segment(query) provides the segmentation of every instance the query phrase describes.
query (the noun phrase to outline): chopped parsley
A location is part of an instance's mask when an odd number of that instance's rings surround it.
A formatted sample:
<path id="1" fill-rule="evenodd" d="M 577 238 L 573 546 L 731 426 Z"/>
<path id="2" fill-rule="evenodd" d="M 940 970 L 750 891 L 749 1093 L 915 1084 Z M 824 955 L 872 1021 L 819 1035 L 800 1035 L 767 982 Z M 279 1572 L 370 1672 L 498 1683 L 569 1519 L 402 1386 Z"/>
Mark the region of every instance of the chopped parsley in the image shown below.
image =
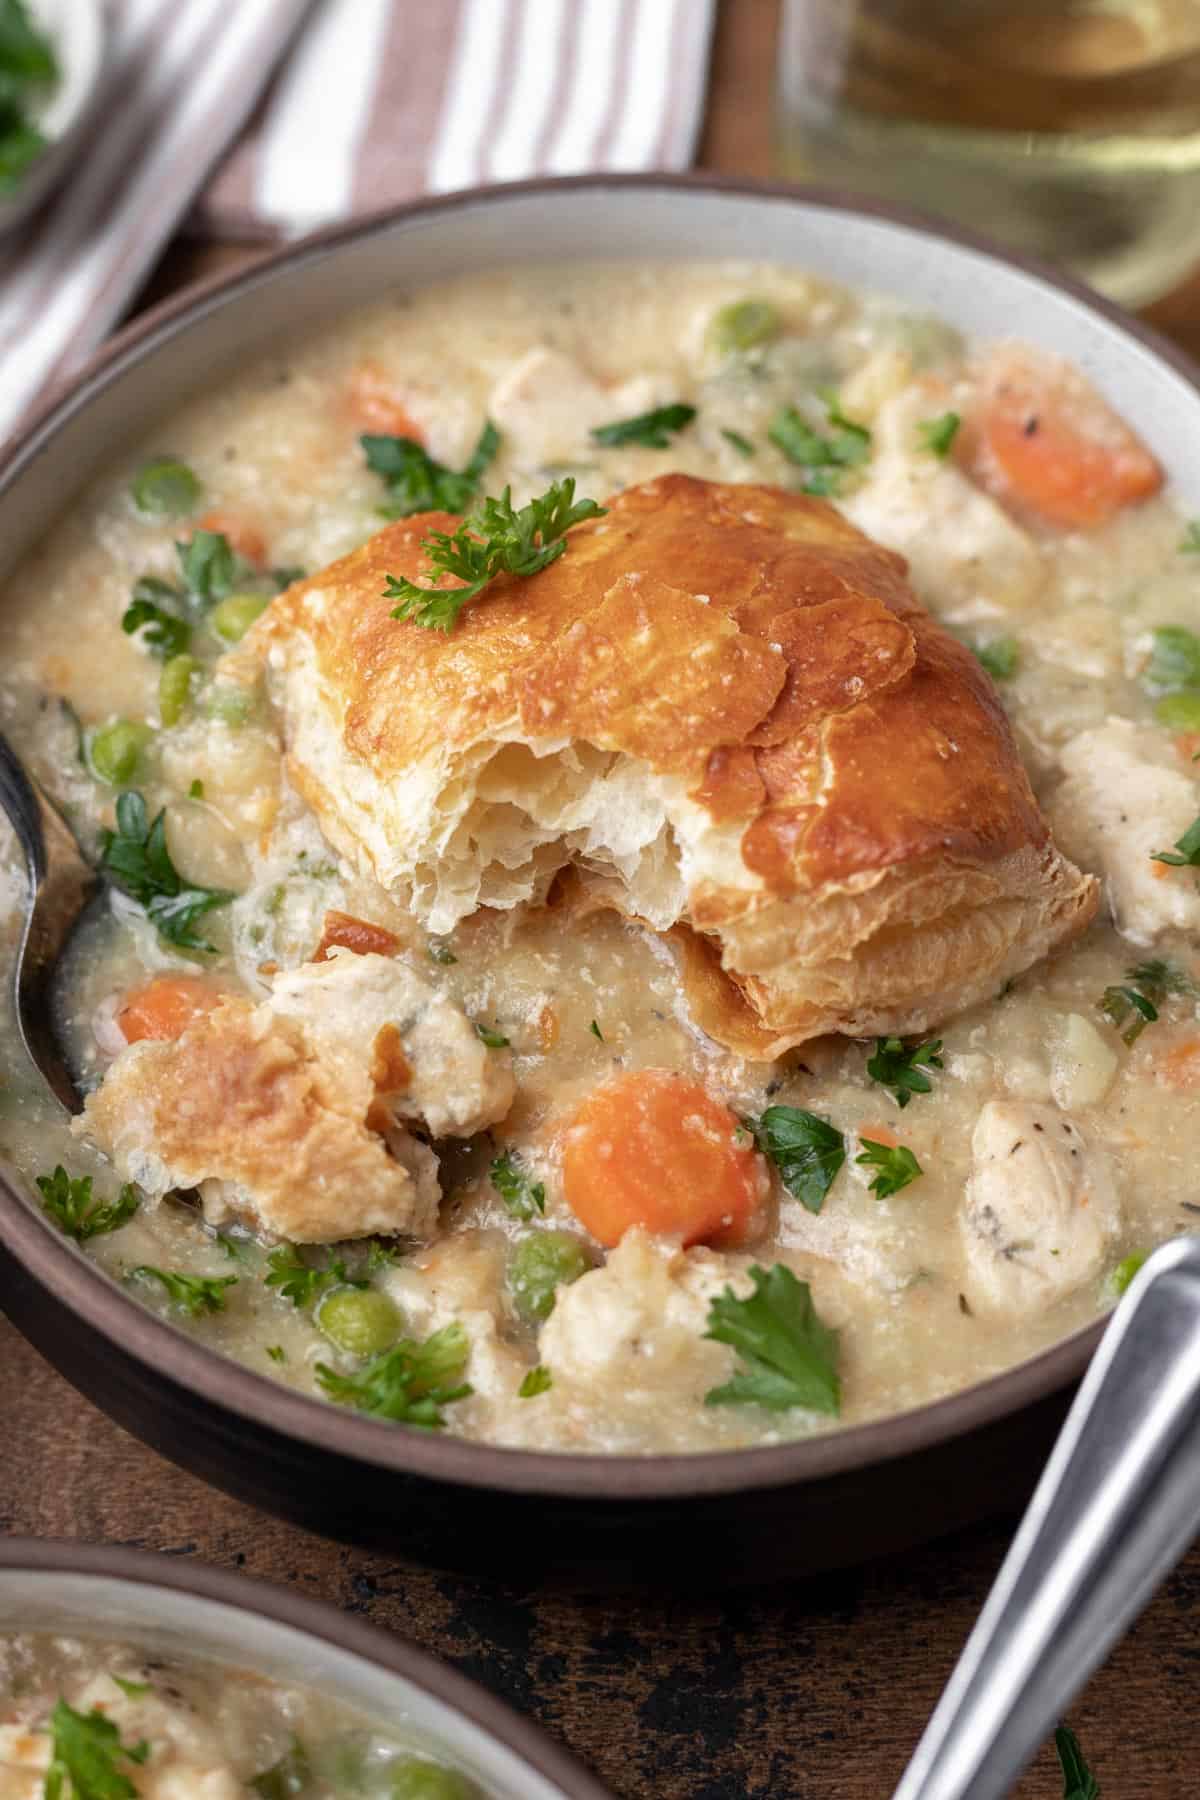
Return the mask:
<path id="1" fill-rule="evenodd" d="M 476 1021 L 475 1030 L 483 1044 L 490 1049 L 501 1049 L 509 1046 L 510 1042 L 509 1038 L 499 1032 Z"/>
<path id="2" fill-rule="evenodd" d="M 515 1219 L 525 1221 L 545 1214 L 545 1189 L 543 1183 L 534 1181 L 519 1164 L 511 1152 L 505 1151 L 493 1160 L 488 1171 L 492 1185 L 500 1196 L 509 1215 Z"/>
<path id="3" fill-rule="evenodd" d="M 59 66 L 51 41 L 36 25 L 24 0 L 0 0 L 0 194 L 16 190 L 31 163 L 40 155 L 48 140 L 31 115 L 30 103 L 41 94 L 48 93 L 59 79 Z"/>
<path id="4" fill-rule="evenodd" d="M 596 1019 L 592 1018 L 589 1028 L 591 1034 L 602 1044 L 605 1042 L 603 1033 Z"/>
<path id="5" fill-rule="evenodd" d="M 280 1295 L 299 1307 L 311 1306 L 326 1289 L 332 1286 L 347 1286 L 366 1287 L 366 1281 L 352 1281 L 344 1263 L 339 1257 L 322 1266 L 314 1266 L 305 1262 L 292 1244 L 280 1244 L 267 1257 L 268 1272 L 264 1278 L 265 1286 L 277 1289 Z"/>
<path id="6" fill-rule="evenodd" d="M 1147 691 L 1156 696 L 1200 687 L 1200 636 L 1183 626 L 1168 625 L 1155 628 L 1151 634 L 1151 653 L 1142 669 L 1140 678 Z"/>
<path id="7" fill-rule="evenodd" d="M 907 1146 L 888 1146 L 863 1136 L 860 1140 L 861 1153 L 855 1159 L 857 1164 L 866 1166 L 876 1171 L 869 1190 L 881 1199 L 890 1197 L 904 1188 L 924 1173 L 915 1155 Z"/>
<path id="8" fill-rule="evenodd" d="M 455 1322 L 442 1328 L 422 1343 L 405 1339 L 372 1361 L 363 1371 L 347 1376 L 321 1362 L 314 1371 L 323 1390 L 332 1400 L 382 1418 L 431 1430 L 444 1427 L 443 1407 L 472 1393 L 470 1385 L 457 1379 L 465 1367 L 471 1346 L 461 1323 Z"/>
<path id="9" fill-rule="evenodd" d="M 106 1204 L 92 1198 L 92 1177 L 71 1179 L 62 1165 L 57 1165 L 51 1176 L 37 1176 L 36 1181 L 45 1211 L 66 1235 L 81 1243 L 119 1229 L 137 1212 L 140 1202 L 135 1188 L 129 1184 L 122 1186 L 115 1201 Z"/>
<path id="10" fill-rule="evenodd" d="M 132 790 L 121 793 L 116 803 L 116 830 L 105 829 L 100 833 L 101 866 L 117 887 L 141 906 L 162 937 L 178 948 L 210 952 L 214 947 L 198 937 L 193 929 L 197 920 L 212 909 L 228 904 L 235 897 L 228 891 L 186 885 L 173 864 L 166 842 L 164 809 L 150 825 L 143 795 Z"/>
<path id="11" fill-rule="evenodd" d="M 845 1160 L 845 1138 L 827 1119 L 811 1112 L 778 1104 L 767 1108 L 758 1120 L 745 1121 L 760 1150 L 774 1163 L 787 1190 L 811 1212 L 819 1214 L 827 1193 Z"/>
<path id="12" fill-rule="evenodd" d="M 278 1364 L 282 1364 L 286 1362 L 286 1352 L 282 1345 L 272 1345 L 266 1347 L 266 1353 L 270 1359 Z"/>
<path id="13" fill-rule="evenodd" d="M 456 472 L 432 459 L 418 441 L 399 435 L 364 435 L 359 440 L 369 468 L 384 480 L 388 495 L 387 503 L 379 509 L 383 517 L 396 519 L 426 512 L 464 513 L 475 498 L 483 476 L 499 450 L 501 436 L 495 425 L 486 421 L 472 455 L 463 469 Z"/>
<path id="14" fill-rule="evenodd" d="M 748 1272 L 755 1292 L 740 1300 L 729 1286 L 711 1302 L 706 1338 L 732 1346 L 743 1363 L 727 1383 L 706 1393 L 705 1405 L 755 1404 L 776 1412 L 799 1406 L 836 1416 L 840 1409 L 840 1383 L 837 1371 L 838 1334 L 822 1323 L 814 1308 L 809 1287 L 781 1263 L 768 1270 L 753 1265 Z"/>
<path id="15" fill-rule="evenodd" d="M 1178 551 L 1183 554 L 1193 554 L 1200 553 L 1200 518 L 1188 522 L 1184 536 L 1178 546 Z"/>
<path id="16" fill-rule="evenodd" d="M 726 428 L 721 428 L 721 435 L 740 455 L 746 458 L 752 458 L 756 454 L 754 446 L 746 437 L 734 430 Z"/>
<path id="17" fill-rule="evenodd" d="M 224 1311 L 226 1304 L 225 1290 L 238 1283 L 238 1276 L 208 1277 L 196 1277 L 173 1271 L 163 1270 L 147 1265 L 140 1265 L 131 1271 L 132 1277 L 152 1280 L 162 1287 L 171 1303 L 193 1318 Z"/>
<path id="18" fill-rule="evenodd" d="M 1164 959 L 1150 959 L 1126 970 L 1126 984 L 1107 986 L 1098 1004 L 1101 1011 L 1118 1030 L 1125 1043 L 1132 1046 L 1147 1024 L 1158 1021 L 1159 1008 L 1169 995 L 1196 997 L 1200 990 L 1188 975 Z"/>
<path id="19" fill-rule="evenodd" d="M 922 447 L 940 458 L 946 458 L 953 444 L 961 424 L 961 416 L 955 412 L 949 411 L 937 417 L 919 423 L 917 428 Z"/>
<path id="20" fill-rule="evenodd" d="M 589 498 L 574 501 L 575 479 L 568 476 L 518 510 L 512 507 L 510 489 L 506 487 L 499 500 L 489 498 L 452 534 L 434 531 L 422 539 L 431 577 L 453 576 L 464 584 L 454 589 L 420 585 L 404 577 L 388 575 L 383 597 L 400 601 L 391 617 L 445 632 L 453 630 L 463 606 L 478 596 L 494 577 L 503 573 L 525 578 L 540 572 L 566 551 L 566 531 L 581 521 L 602 516 L 606 511 Z"/>
<path id="21" fill-rule="evenodd" d="M 877 1038 L 875 1049 L 865 1066 L 868 1076 L 891 1091 L 898 1106 L 903 1110 L 915 1094 L 925 1094 L 932 1091 L 932 1084 L 926 1071 L 943 1069 L 942 1040 L 932 1040 L 906 1049 L 900 1037 Z"/>
<path id="22" fill-rule="evenodd" d="M 672 436 L 690 424 L 696 416 L 696 408 L 686 403 L 672 403 L 642 414 L 593 428 L 590 435 L 593 442 L 604 447 L 619 447 L 630 444 L 653 448 L 667 448 Z"/>
<path id="23" fill-rule="evenodd" d="M 553 1384 L 553 1378 L 549 1369 L 542 1365 L 537 1365 L 529 1370 L 524 1377 L 518 1389 L 518 1397 L 523 1398 L 535 1397 L 550 1389 Z"/>
<path id="24" fill-rule="evenodd" d="M 141 642 L 152 654 L 165 662 L 185 652 L 189 647 L 192 625 L 173 608 L 179 603 L 178 591 L 155 577 L 143 576 L 135 584 L 132 598 L 122 617 L 122 630 L 128 635 L 142 632 Z"/>
<path id="25" fill-rule="evenodd" d="M 121 623 L 126 634 L 142 633 L 140 640 L 150 653 L 166 662 L 188 651 L 194 624 L 201 622 L 218 604 L 236 592 L 268 594 L 282 589 L 304 573 L 300 570 L 283 568 L 264 573 L 237 555 L 225 534 L 197 528 L 188 539 L 174 543 L 182 582 L 177 586 L 155 575 L 142 575 L 135 583 Z"/>
<path id="26" fill-rule="evenodd" d="M 829 436 L 823 436 L 811 427 L 795 407 L 784 407 L 774 416 L 767 435 L 786 458 L 807 471 L 800 491 L 816 496 L 827 497 L 840 493 L 846 473 L 868 461 L 871 453 L 871 433 L 868 428 L 845 417 L 834 394 L 825 392 L 820 396 L 826 408 L 829 425 L 834 428 Z"/>
<path id="27" fill-rule="evenodd" d="M 1083 1756 L 1077 1737 L 1069 1727 L 1063 1724 L 1055 1730 L 1055 1745 L 1064 1782 L 1063 1800 L 1100 1800 L 1101 1791 Z"/>
<path id="28" fill-rule="evenodd" d="M 119 1765 L 122 1761 L 142 1765 L 149 1755 L 150 1745 L 144 1740 L 130 1746 L 122 1742 L 118 1727 L 97 1707 L 86 1713 L 78 1712 L 60 1696 L 50 1714 L 51 1758 L 42 1788 L 46 1800 L 136 1800 L 137 1788 Z"/>
<path id="29" fill-rule="evenodd" d="M 974 655 L 994 681 L 1010 680 L 1017 671 L 1020 659 L 1019 645 L 1016 638 L 1006 634 L 974 647 Z"/>
<path id="30" fill-rule="evenodd" d="M 1199 816 L 1175 844 L 1173 852 L 1153 852 L 1150 860 L 1174 867 L 1200 867 L 1200 818 Z"/>

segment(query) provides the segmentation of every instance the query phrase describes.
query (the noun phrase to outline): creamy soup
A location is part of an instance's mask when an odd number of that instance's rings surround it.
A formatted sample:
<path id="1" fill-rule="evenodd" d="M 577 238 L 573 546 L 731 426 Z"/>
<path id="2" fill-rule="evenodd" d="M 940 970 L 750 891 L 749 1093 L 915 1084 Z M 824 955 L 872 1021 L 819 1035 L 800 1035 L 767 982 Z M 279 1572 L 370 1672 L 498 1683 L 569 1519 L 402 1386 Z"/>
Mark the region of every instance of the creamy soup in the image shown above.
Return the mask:
<path id="1" fill-rule="evenodd" d="M 299 1793 L 317 1800 L 362 1796 L 372 1800 L 482 1800 L 478 1785 L 425 1750 L 415 1749 L 352 1709 L 307 1688 L 280 1685 L 253 1673 L 208 1662 L 169 1659 L 116 1643 L 37 1634 L 0 1637 L 0 1794 L 7 1800 L 38 1800 L 60 1794 L 178 1800 L 195 1795 L 210 1800 L 282 1800 Z"/>
<path id="2" fill-rule="evenodd" d="M 65 979 L 64 1028 L 83 1088 L 98 1091 L 131 1042 L 187 1041 L 218 995 L 242 996 L 292 1032 L 332 1030 L 347 983 L 395 993 L 404 1058 L 423 1019 L 446 1021 L 436 1089 L 365 1149 L 362 1180 L 406 1194 L 400 1230 L 381 1212 L 339 1237 L 337 1174 L 281 1185 L 257 1212 L 237 1183 L 199 1181 L 158 1199 L 164 1159 L 114 1165 L 59 1114 L 5 1031 L 0 1146 L 14 1180 L 130 1294 L 211 1346 L 292 1387 L 396 1421 L 518 1447 L 635 1453 L 740 1448 L 893 1414 L 1008 1368 L 1109 1308 L 1144 1251 L 1194 1224 L 1189 1151 L 1200 1116 L 1200 903 L 1194 823 L 1200 810 L 1200 546 L 1136 439 L 1066 370 L 1020 347 L 969 344 L 940 322 L 783 268 L 670 264 L 523 268 L 395 297 L 260 359 L 158 427 L 79 498 L 3 589 L 0 721 L 93 853 L 106 843 L 118 884 L 78 940 Z M 753 481 L 824 496 L 868 536 L 906 556 L 917 597 L 993 675 L 1031 781 L 1064 854 L 1104 883 L 1095 921 L 1053 956 L 905 1041 L 820 1036 L 768 1062 L 734 1054 L 696 1027 L 670 949 L 636 921 L 576 904 L 550 868 L 537 903 L 481 907 L 444 930 L 327 840 L 283 771 L 272 699 L 240 678 L 235 644 L 281 586 L 355 549 L 394 514 L 445 502 L 445 472 L 462 474 L 458 511 L 510 486 L 517 507 L 569 476 L 595 500 L 672 471 L 723 484 Z M 171 869 L 204 899 L 173 913 L 128 871 L 162 808 Z M 0 892 L 13 945 L 23 880 L 5 837 Z M 352 1008 L 337 1057 L 352 1056 Z"/>

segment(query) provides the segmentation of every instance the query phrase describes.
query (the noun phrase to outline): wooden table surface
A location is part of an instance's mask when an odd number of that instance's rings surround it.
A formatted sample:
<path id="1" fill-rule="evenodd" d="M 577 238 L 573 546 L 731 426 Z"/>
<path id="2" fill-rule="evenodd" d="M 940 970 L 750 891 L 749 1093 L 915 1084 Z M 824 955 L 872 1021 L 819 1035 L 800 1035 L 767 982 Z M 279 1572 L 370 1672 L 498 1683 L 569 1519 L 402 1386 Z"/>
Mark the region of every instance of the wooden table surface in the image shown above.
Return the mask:
<path id="1" fill-rule="evenodd" d="M 0 1319 L 0 1530 L 138 1545 L 236 1568 L 313 1593 L 405 1634 L 532 1714 L 595 1769 L 623 1800 L 882 1800 L 890 1793 L 1002 1558 L 1014 1522 L 994 1522 L 907 1556 L 807 1583 L 714 1598 L 593 1600 L 482 1585 L 327 1543 L 225 1498 L 160 1459 L 92 1409 Z M 1196 1701 L 1200 1551 L 1191 1553 L 1071 1712 L 1108 1800 L 1186 1800 L 1200 1767 L 1200 1713 Z M 724 0 L 701 163 L 724 171 L 769 175 L 768 117 L 776 0 Z M 184 245 L 169 251 L 148 290 L 149 300 L 246 256 L 242 248 Z M 1200 281 L 1157 306 L 1154 320 L 1200 353 Z M 1048 1800 L 1062 1791 L 1052 1754 L 1043 1753 L 1019 1790 L 1025 1800 Z M 880 1479 L 879 1505 L 888 1506 L 886 1479 Z"/>

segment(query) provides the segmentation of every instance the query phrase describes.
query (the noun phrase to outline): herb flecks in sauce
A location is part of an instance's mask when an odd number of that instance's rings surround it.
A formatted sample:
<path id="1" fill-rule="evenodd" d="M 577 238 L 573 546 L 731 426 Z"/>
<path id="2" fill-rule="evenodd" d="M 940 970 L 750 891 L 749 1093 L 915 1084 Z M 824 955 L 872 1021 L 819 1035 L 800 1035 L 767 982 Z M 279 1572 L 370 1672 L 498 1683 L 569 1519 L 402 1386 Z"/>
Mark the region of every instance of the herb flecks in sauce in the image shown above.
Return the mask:
<path id="1" fill-rule="evenodd" d="M 464 469 L 457 472 L 434 460 L 417 440 L 401 436 L 369 434 L 359 438 L 369 468 L 384 480 L 389 495 L 387 503 L 378 510 L 385 518 L 398 519 L 426 512 L 464 513 L 476 497 L 484 474 L 499 450 L 501 439 L 496 427 L 488 420 Z"/>
<path id="2" fill-rule="evenodd" d="M 140 1265 L 131 1270 L 131 1278 L 149 1280 L 161 1287 L 170 1302 L 192 1318 L 223 1311 L 226 1305 L 226 1290 L 238 1283 L 237 1276 L 199 1277 L 176 1271 L 164 1270 L 148 1265 Z"/>
<path id="3" fill-rule="evenodd" d="M 211 952 L 214 947 L 197 936 L 193 928 L 197 920 L 212 909 L 229 904 L 235 896 L 229 891 L 186 885 L 175 867 L 166 842 L 165 809 L 150 823 L 142 794 L 128 790 L 116 800 L 116 830 L 105 829 L 101 834 L 101 866 L 116 886 L 141 906 L 162 937 L 178 948 Z"/>
<path id="4" fill-rule="evenodd" d="M 864 1136 L 860 1138 L 860 1153 L 854 1161 L 875 1171 L 869 1188 L 880 1199 L 888 1198 L 897 1193 L 921 1176 L 923 1170 L 912 1150 L 904 1145 L 890 1146 Z"/>
<path id="5" fill-rule="evenodd" d="M 798 1280 L 787 1266 L 778 1263 L 768 1271 L 756 1265 L 748 1271 L 755 1292 L 740 1300 L 729 1287 L 711 1303 L 706 1338 L 734 1347 L 743 1364 L 727 1383 L 706 1393 L 705 1405 L 754 1404 L 776 1412 L 799 1406 L 836 1416 L 840 1409 L 837 1333 L 823 1324 L 816 1311 L 808 1284 Z"/>
<path id="6" fill-rule="evenodd" d="M 938 417 L 918 423 L 918 436 L 921 447 L 936 456 L 943 459 L 949 454 L 961 425 L 960 415 L 951 410 Z"/>
<path id="7" fill-rule="evenodd" d="M 786 1189 L 811 1212 L 819 1214 L 827 1193 L 845 1160 L 845 1136 L 825 1118 L 806 1110 L 784 1105 L 774 1105 L 766 1109 L 759 1119 L 746 1121 L 759 1148 L 775 1166 Z"/>
<path id="8" fill-rule="evenodd" d="M 801 487 L 801 492 L 820 497 L 829 497 L 841 493 L 846 475 L 866 463 L 871 455 L 872 434 L 867 427 L 845 416 L 835 395 L 825 391 L 820 397 L 825 406 L 829 425 L 833 428 L 828 436 L 821 436 L 794 406 L 785 407 L 775 414 L 768 429 L 770 439 L 786 458 L 807 472 Z"/>
<path id="9" fill-rule="evenodd" d="M 334 1401 L 382 1418 L 427 1429 L 441 1429 L 446 1424 L 442 1408 L 472 1393 L 471 1385 L 457 1380 L 466 1365 L 470 1347 L 463 1325 L 455 1322 L 439 1330 L 422 1343 L 404 1339 L 357 1374 L 345 1375 L 323 1363 L 316 1364 L 316 1375 L 324 1392 Z"/>
<path id="10" fill-rule="evenodd" d="M 900 1037 L 877 1038 L 875 1049 L 866 1065 L 866 1072 L 871 1079 L 888 1089 L 901 1109 L 905 1108 L 914 1095 L 931 1093 L 933 1085 L 926 1070 L 942 1070 L 942 1040 L 937 1039 L 906 1048 Z"/>
<path id="11" fill-rule="evenodd" d="M 489 1169 L 489 1178 L 510 1216 L 522 1222 L 545 1213 L 545 1189 L 543 1183 L 534 1181 L 511 1152 L 505 1151 L 493 1160 Z"/>
<path id="12" fill-rule="evenodd" d="M 44 1785 L 45 1800 L 136 1800 L 137 1788 L 120 1766 L 123 1762 L 143 1765 L 151 1749 L 146 1740 L 130 1745 L 122 1741 L 118 1727 L 96 1707 L 86 1714 L 74 1709 L 61 1697 L 50 1714 L 51 1758 Z"/>
<path id="13" fill-rule="evenodd" d="M 36 1184 L 41 1194 L 44 1209 L 66 1235 L 81 1243 L 95 1237 L 113 1232 L 128 1222 L 137 1211 L 140 1203 L 136 1189 L 130 1183 L 122 1186 L 115 1202 L 103 1202 L 92 1198 L 92 1177 L 70 1178 L 62 1165 L 57 1165 L 51 1176 L 37 1176 Z"/>

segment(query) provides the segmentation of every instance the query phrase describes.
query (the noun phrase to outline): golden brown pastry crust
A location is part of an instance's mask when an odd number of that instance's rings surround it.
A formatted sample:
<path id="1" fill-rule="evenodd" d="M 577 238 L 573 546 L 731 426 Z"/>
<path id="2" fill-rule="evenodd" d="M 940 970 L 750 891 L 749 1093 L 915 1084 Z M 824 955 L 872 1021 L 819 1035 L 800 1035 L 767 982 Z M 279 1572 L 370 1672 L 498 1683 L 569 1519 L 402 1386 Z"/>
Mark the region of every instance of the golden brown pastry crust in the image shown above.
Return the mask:
<path id="1" fill-rule="evenodd" d="M 474 838 L 498 789 L 487 777 L 507 745 L 544 758 L 589 749 L 596 804 L 618 758 L 636 764 L 663 813 L 663 844 L 676 861 L 677 897 L 668 904 L 613 854 L 530 838 L 528 865 L 546 876 L 575 855 L 600 898 L 657 926 L 705 934 L 680 962 L 706 1030 L 749 1056 L 773 1055 L 820 1032 L 915 1031 L 989 993 L 1091 919 L 1098 889 L 1053 847 L 992 684 L 976 658 L 917 604 L 901 558 L 871 542 L 823 501 L 765 486 L 713 484 L 674 474 L 616 495 L 605 517 L 573 529 L 567 552 L 534 579 L 498 578 L 447 635 L 391 619 L 385 575 L 422 576 L 422 537 L 456 522 L 437 514 L 393 524 L 329 570 L 282 593 L 247 640 L 247 652 L 269 662 L 294 776 L 333 840 L 391 885 L 424 894 L 453 842 L 446 799 L 470 782 Z M 511 903 L 478 883 L 458 890 L 455 905 Z M 328 735 L 319 755 L 306 735 L 305 709 L 320 712 Z"/>

